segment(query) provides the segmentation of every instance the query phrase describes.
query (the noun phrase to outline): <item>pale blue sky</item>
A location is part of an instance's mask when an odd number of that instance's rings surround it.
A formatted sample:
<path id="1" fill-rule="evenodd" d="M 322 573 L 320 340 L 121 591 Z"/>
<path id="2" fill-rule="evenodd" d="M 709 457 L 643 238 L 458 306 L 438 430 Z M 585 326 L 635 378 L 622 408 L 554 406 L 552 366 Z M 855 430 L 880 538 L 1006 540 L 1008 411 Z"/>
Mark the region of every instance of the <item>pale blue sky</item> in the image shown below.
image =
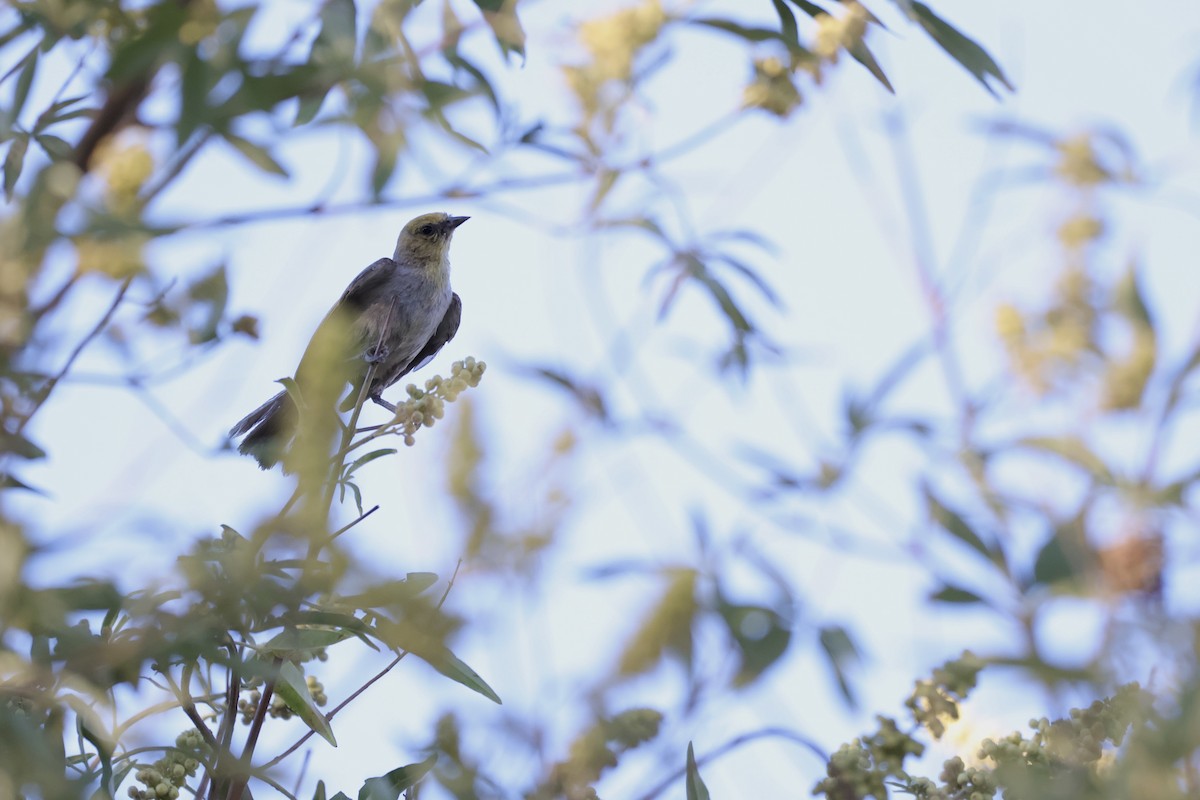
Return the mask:
<path id="1" fill-rule="evenodd" d="M 555 365 L 603 383 L 611 382 L 614 321 L 637 346 L 636 371 L 626 373 L 611 398 L 624 416 L 649 398 L 724 455 L 751 444 L 809 466 L 834 439 L 838 400 L 847 383 L 864 387 L 928 329 L 928 314 L 919 297 L 887 120 L 901 115 L 907 125 L 941 276 L 955 288 L 955 340 L 974 386 L 983 386 L 999 365 L 991 330 L 993 307 L 1004 298 L 1039 298 L 1059 268 L 1052 227 L 1068 210 L 1066 194 L 1023 179 L 1049 159 L 1033 146 L 990 140 L 979 131 L 987 120 L 1017 119 L 1059 134 L 1114 125 L 1128 136 L 1152 180 L 1148 189 L 1104 200 L 1118 221 L 1103 267 L 1114 272 L 1133 254 L 1144 264 L 1150 302 L 1162 311 L 1168 353 L 1196 340 L 1200 306 L 1200 190 L 1194 79 L 1200 66 L 1200 9 L 1190 0 L 1140 6 L 1092 1 L 981 3 L 941 0 L 932 6 L 987 46 L 1019 90 L 997 102 L 885 2 L 870 5 L 890 26 L 869 39 L 899 94 L 893 98 L 849 61 L 785 124 L 757 115 L 665 168 L 701 228 L 751 228 L 773 240 L 779 253 L 753 259 L 784 300 L 783 313 L 749 302 L 762 326 L 791 355 L 788 364 L 756 369 L 744 387 L 714 380 L 710 356 L 723 341 L 707 297 L 687 290 L 664 323 L 655 320 L 665 283 L 642 281 L 657 252 L 634 236 L 545 235 L 529 218 L 567 227 L 579 217 L 587 187 L 514 193 L 483 204 L 449 202 L 180 234 L 156 244 L 149 254 L 164 275 L 195 275 L 223 260 L 229 265 L 233 308 L 262 317 L 262 341 L 237 340 L 153 393 L 198 441 L 213 447 L 231 423 L 277 389 L 271 381 L 290 373 L 315 324 L 358 269 L 392 250 L 399 225 L 420 210 L 472 215 L 453 242 L 454 285 L 465 305 L 461 332 L 427 371 L 445 374 L 451 361 L 471 354 L 491 367 L 473 398 L 486 444 L 491 490 L 512 526 L 537 522 L 546 485 L 560 485 L 574 501 L 559 543 L 543 562 L 549 585 L 535 597 L 501 581 L 462 578 L 450 604 L 477 619 L 456 648 L 513 707 L 549 715 L 556 735 L 569 738 L 578 723 L 577 692 L 612 664 L 612 645 L 633 630 L 637 612 L 660 591 L 651 581 L 582 582 L 582 568 L 627 558 L 662 564 L 695 562 L 689 513 L 701 511 L 720 540 L 745 533 L 800 587 L 802 624 L 849 624 L 871 654 L 862 689 L 864 711 L 895 710 L 916 676 L 964 647 L 1003 646 L 1008 634 L 970 617 L 931 610 L 921 602 L 930 585 L 922 565 L 895 554 L 895 534 L 911 532 L 914 496 L 906 479 L 923 457 L 903 443 L 880 448 L 831 519 L 877 540 L 880 558 L 857 558 L 778 532 L 718 489 L 687 459 L 658 444 L 608 441 L 556 395 L 516 373 L 522 363 Z M 72 543 L 37 573 L 138 570 L 140 579 L 157 580 L 185 544 L 226 524 L 247 530 L 287 498 L 287 482 L 244 459 L 193 451 L 132 397 L 116 389 L 64 384 L 32 433 L 52 456 L 23 477 L 51 495 L 18 502 L 42 538 Z M 450 405 L 444 424 L 419 433 L 417 446 L 371 466 L 361 480 L 365 499 L 384 507 L 354 533 L 354 546 L 384 573 L 452 570 L 459 546 L 456 513 L 443 500 L 445 438 L 460 409 Z M 296 169 L 295 184 L 259 177 L 229 151 L 211 151 L 162 202 L 162 215 L 201 218 L 250 208 L 303 204 L 342 174 L 338 198 L 358 198 L 364 152 L 348 138 L 317 131 L 279 150 L 280 161 Z M 334 724 L 346 743 L 335 752 L 317 743 L 309 774 L 344 774 L 347 792 L 373 767 L 407 760 L 395 748 L 425 740 L 429 712 L 449 702 L 483 717 L 497 711 L 418 665 L 406 665 Z M 808 635 L 762 685 L 670 730 L 705 751 L 738 732 L 769 724 L 797 726 L 831 749 L 871 718 L 845 716 Z M 736 108 L 748 70 L 736 41 L 696 31 L 673 39 L 672 64 L 654 79 L 637 145 L 667 145 Z M 527 64 L 504 70 L 485 37 L 471 42 L 523 119 L 566 118 L 570 101 L 555 65 L 577 48 L 564 4 L 544 0 L 521 8 L 529 39 Z M 819 778 L 822 765 L 788 747 L 757 746 L 705 772 L 714 798 L 793 795 Z M 423 195 L 428 171 L 456 174 L 470 164 L 467 151 L 441 150 L 440 165 L 404 165 L 390 196 Z M 563 471 L 547 470 L 548 448 L 568 428 L 582 437 L 582 455 Z M 913 408 L 943 402 L 938 372 L 929 369 L 898 398 Z M 630 688 L 630 701 L 664 704 L 676 698 L 667 680 L 649 680 Z M 955 249 L 964 222 L 980 219 L 982 196 L 990 213 L 976 245 Z M 696 3 L 708 15 L 750 7 L 773 25 L 770 3 Z M 1083 630 L 1063 651 L 1086 645 L 1086 628 L 1070 610 L 1057 641 Z M 618 777 L 604 796 L 624 796 L 648 774 L 635 769 Z M 649 190 L 621 187 L 611 202 L 637 209 Z M 624 4 L 589 2 L 569 5 L 582 18 Z M 322 679 L 335 703 L 342 697 L 334 665 Z M 270 4 L 280 19 L 304 13 L 301 3 Z M 78 325 L 89 326 L 101 307 L 79 303 Z M 537 174 L 562 169 L 538 158 L 521 167 Z M 83 367 L 101 371 L 113 363 L 98 350 Z M 1195 595 L 1171 590 L 1169 600 L 1197 608 Z M 975 194 L 988 175 L 999 179 L 999 191 Z M 1021 725 L 1029 710 L 1019 707 L 1008 725 Z"/>

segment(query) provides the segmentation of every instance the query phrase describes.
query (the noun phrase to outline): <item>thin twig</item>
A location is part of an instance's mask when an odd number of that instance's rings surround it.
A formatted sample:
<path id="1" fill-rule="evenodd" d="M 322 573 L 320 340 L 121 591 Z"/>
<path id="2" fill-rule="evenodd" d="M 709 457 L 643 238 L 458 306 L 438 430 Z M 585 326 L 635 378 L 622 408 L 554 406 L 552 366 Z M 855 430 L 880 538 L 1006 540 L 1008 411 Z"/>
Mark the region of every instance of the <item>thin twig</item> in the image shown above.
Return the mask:
<path id="1" fill-rule="evenodd" d="M 66 375 L 87 346 L 107 327 L 124 299 L 133 279 L 129 277 L 122 282 L 108 309 L 88 334 L 83 337 L 72 351 L 61 369 L 45 383 L 34 401 L 33 406 L 24 416 L 17 427 L 16 433 L 20 434 L 49 397 L 57 385 Z"/>
<path id="2" fill-rule="evenodd" d="M 238 774 L 231 782 L 227 796 L 227 800 L 240 800 L 248 782 L 251 761 L 273 694 L 275 683 L 275 678 L 271 678 L 265 683 L 260 701 L 248 733 L 244 749 L 240 761 L 241 767 Z M 274 666 L 277 670 L 281 664 L 280 659 L 276 658 Z"/>
<path id="3" fill-rule="evenodd" d="M 355 519 L 330 535 L 327 540 L 326 544 L 330 543 L 335 539 L 355 526 L 380 509 L 380 505 L 377 504 L 360 515 Z"/>

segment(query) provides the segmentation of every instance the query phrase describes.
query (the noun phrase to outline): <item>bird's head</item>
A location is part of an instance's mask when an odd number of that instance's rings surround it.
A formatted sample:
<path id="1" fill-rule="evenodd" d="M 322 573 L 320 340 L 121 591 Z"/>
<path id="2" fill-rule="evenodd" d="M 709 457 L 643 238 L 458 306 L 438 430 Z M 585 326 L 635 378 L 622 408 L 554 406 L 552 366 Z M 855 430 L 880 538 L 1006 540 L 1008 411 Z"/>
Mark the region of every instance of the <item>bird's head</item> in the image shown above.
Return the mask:
<path id="1" fill-rule="evenodd" d="M 435 268 L 447 262 L 450 242 L 454 230 L 469 218 L 465 216 L 451 216 L 443 212 L 434 212 L 421 215 L 409 221 L 402 230 L 397 243 L 394 260 L 429 266 Z"/>

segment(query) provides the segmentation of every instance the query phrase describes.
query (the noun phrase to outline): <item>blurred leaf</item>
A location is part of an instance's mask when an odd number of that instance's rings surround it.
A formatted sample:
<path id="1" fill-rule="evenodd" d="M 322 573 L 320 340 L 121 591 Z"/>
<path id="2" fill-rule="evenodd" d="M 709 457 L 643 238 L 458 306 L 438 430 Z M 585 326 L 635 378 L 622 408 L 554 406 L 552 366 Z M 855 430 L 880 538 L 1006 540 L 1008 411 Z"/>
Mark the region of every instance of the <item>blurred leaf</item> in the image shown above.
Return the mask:
<path id="1" fill-rule="evenodd" d="M 789 40 L 799 43 L 799 34 L 796 20 L 794 14 L 787 6 L 783 0 L 771 0 L 774 6 L 777 14 L 780 18 L 781 30 L 784 36 Z"/>
<path id="2" fill-rule="evenodd" d="M 8 473 L 4 473 L 0 479 L 0 489 L 15 489 L 28 491 L 43 496 L 49 496 L 46 492 L 31 485 Z"/>
<path id="3" fill-rule="evenodd" d="M 1057 456 L 1079 467 L 1102 483 L 1110 485 L 1116 481 L 1106 464 L 1079 436 L 1067 435 L 1056 437 L 1025 437 L 1016 442 L 1016 446 L 1026 448 Z"/>
<path id="4" fill-rule="evenodd" d="M 473 78 L 479 89 L 488 99 L 495 113 L 500 115 L 502 108 L 499 98 L 485 73 L 471 62 L 456 52 L 448 51 L 443 53 L 446 59 L 456 70 L 465 72 Z M 451 7 L 448 3 L 445 8 L 450 9 Z"/>
<path id="5" fill-rule="evenodd" d="M 668 654 L 676 655 L 690 672 L 692 664 L 693 648 L 693 626 L 698 610 L 696 595 L 697 572 L 691 569 L 673 569 L 666 573 L 667 581 L 665 590 L 658 604 L 644 616 L 640 626 L 622 652 L 617 669 L 619 677 L 631 677 L 650 671 Z"/>
<path id="6" fill-rule="evenodd" d="M 395 769 L 380 777 L 368 779 L 359 791 L 358 800 L 397 800 L 400 794 L 415 786 L 435 765 L 438 757 L 436 753 L 420 762 Z"/>
<path id="7" fill-rule="evenodd" d="M 193 318 L 198 313 L 200 319 L 190 320 L 189 331 L 189 339 L 191 343 L 198 344 L 214 340 L 218 335 L 218 329 L 227 308 L 229 289 L 225 264 L 220 264 L 206 275 L 193 282 L 187 289 L 187 296 L 191 303 L 188 316 Z"/>
<path id="8" fill-rule="evenodd" d="M 28 148 L 29 136 L 22 132 L 18 132 L 14 137 L 5 158 L 3 168 L 3 187 L 6 200 L 11 202 L 16 183 L 20 175 Z"/>
<path id="9" fill-rule="evenodd" d="M 943 50 L 970 72 L 995 98 L 999 96 L 986 78 L 992 77 L 1010 91 L 1016 91 L 999 66 L 979 44 L 963 34 L 939 17 L 926 4 L 913 0 L 902 3 L 911 18 L 917 21 Z"/>
<path id="10" fill-rule="evenodd" d="M 818 5 L 807 0 L 791 0 L 791 2 L 802 10 L 811 17 L 815 18 L 828 12 Z"/>
<path id="11" fill-rule="evenodd" d="M 290 661 L 280 664 L 274 692 L 279 695 L 289 709 L 294 713 L 311 729 L 335 747 L 337 743 L 328 721 L 317 706 L 308 689 L 305 677 L 298 667 Z"/>
<path id="12" fill-rule="evenodd" d="M 225 131 L 222 135 L 224 139 L 232 145 L 239 152 L 255 165 L 265 172 L 277 175 L 285 178 L 289 177 L 289 173 L 271 154 L 268 149 L 231 132 Z"/>
<path id="13" fill-rule="evenodd" d="M 929 596 L 931 601 L 954 604 L 972 604 L 984 602 L 983 598 L 969 590 L 947 584 L 939 590 Z"/>
<path id="14" fill-rule="evenodd" d="M 762 606 L 733 604 L 718 596 L 717 609 L 738 649 L 740 665 L 732 683 L 739 688 L 751 683 L 785 654 L 791 639 L 791 630 L 785 619 L 773 609 Z"/>
<path id="15" fill-rule="evenodd" d="M 859 40 L 847 49 L 848 53 L 871 73 L 890 93 L 895 94 L 895 90 L 864 40 Z"/>
<path id="16" fill-rule="evenodd" d="M 501 699 L 483 679 L 472 669 L 458 658 L 448 649 L 443 646 L 438 646 L 431 648 L 420 648 L 411 652 L 428 663 L 441 674 L 459 683 L 491 700 L 497 704 L 502 704 Z"/>
<path id="17" fill-rule="evenodd" d="M 921 489 L 931 520 L 940 527 L 986 558 L 990 562 L 1003 570 L 1007 568 L 1003 553 L 988 546 L 962 516 L 939 499 L 928 484 L 923 484 Z"/>
<path id="18" fill-rule="evenodd" d="M 693 744 L 689 741 L 687 753 L 686 776 L 686 800 L 710 800 L 710 794 L 700 775 L 694 754 Z"/>
<path id="19" fill-rule="evenodd" d="M 180 88 L 180 107 L 176 130 L 176 141 L 182 145 L 197 128 L 211 121 L 211 111 L 208 100 L 214 78 L 214 73 L 209 63 L 194 50 L 189 52 L 183 63 Z"/>
<path id="20" fill-rule="evenodd" d="M 47 454 L 42 448 L 21 434 L 8 432 L 0 430 L 0 450 L 6 454 L 13 455 L 26 460 L 36 460 L 45 458 Z"/>
<path id="21" fill-rule="evenodd" d="M 853 708 L 857 707 L 857 700 L 849 680 L 849 671 L 861 663 L 861 653 L 847 631 L 841 626 L 833 625 L 822 627 L 819 632 L 819 642 L 837 682 L 841 693 L 847 704 Z"/>
<path id="22" fill-rule="evenodd" d="M 39 115 L 33 131 L 38 132 L 55 123 L 81 116 L 93 114 L 95 110 L 90 108 L 84 108 L 66 111 L 71 106 L 83 100 L 91 98 L 91 95 L 79 95 L 57 101 Z"/>
<path id="23" fill-rule="evenodd" d="M 1082 578 L 1088 559 L 1088 555 L 1083 537 L 1082 520 L 1085 513 L 1082 509 L 1075 518 L 1056 527 L 1054 533 L 1042 547 L 1037 556 L 1032 574 L 1032 585 L 1054 586 L 1069 583 L 1075 583 Z"/>
<path id="24" fill-rule="evenodd" d="M 187 19 L 187 4 L 168 2 L 161 2 L 147 6 L 145 13 L 146 25 L 139 35 L 123 42 L 115 48 L 106 73 L 106 78 L 114 84 L 119 85 L 134 80 L 140 80 L 152 75 L 160 64 L 176 59 L 185 48 L 180 41 L 178 32 Z"/>
<path id="25" fill-rule="evenodd" d="M 318 650 L 324 649 L 347 639 L 353 635 L 349 631 L 315 628 L 291 628 L 283 631 L 259 647 L 259 652 L 265 654 L 278 655 L 282 658 L 288 658 L 300 655 L 310 656 Z"/>
<path id="26" fill-rule="evenodd" d="M 1136 326 L 1153 331 L 1153 320 L 1139 285 L 1136 265 L 1130 264 L 1121 279 L 1114 288 L 1113 295 L 1114 307 L 1116 311 Z"/>
<path id="27" fill-rule="evenodd" d="M 36 71 L 40 46 L 40 44 L 33 47 L 19 63 L 20 67 L 12 95 L 12 104 L 8 112 L 13 123 L 17 123 L 26 102 Z"/>
<path id="28" fill-rule="evenodd" d="M 363 592 L 338 598 L 339 603 L 362 609 L 375 609 L 400 605 L 410 600 L 425 591 L 437 581 L 437 574 L 428 572 L 410 572 L 405 579 L 391 581 L 368 588 Z"/>
<path id="29" fill-rule="evenodd" d="M 595 187 L 587 205 L 589 215 L 596 212 L 622 175 L 622 171 L 606 168 L 602 168 L 597 175 Z"/>
<path id="30" fill-rule="evenodd" d="M 33 134 L 34 140 L 41 146 L 54 161 L 68 161 L 74 156 L 74 150 L 73 146 L 63 139 L 55 135 L 43 133 Z"/>
<path id="31" fill-rule="evenodd" d="M 320 19 L 321 26 L 310 51 L 309 62 L 321 67 L 330 67 L 347 71 L 354 65 L 357 48 L 356 6 L 353 0 L 326 0 L 322 8 Z"/>
<path id="32" fill-rule="evenodd" d="M 327 800 L 325 785 L 323 780 L 319 780 L 312 800 Z"/>
<path id="33" fill-rule="evenodd" d="M 692 20 L 692 23 L 722 31 L 754 43 L 776 41 L 783 43 L 793 55 L 808 55 L 808 50 L 795 41 L 790 41 L 782 32 L 772 29 L 747 26 L 729 19 L 715 18 L 699 18 Z"/>
<path id="34" fill-rule="evenodd" d="M 490 27 L 497 42 L 506 56 L 512 51 L 525 58 L 525 33 L 516 13 L 517 0 L 474 0 L 475 4 L 479 7 L 485 20 Z"/>

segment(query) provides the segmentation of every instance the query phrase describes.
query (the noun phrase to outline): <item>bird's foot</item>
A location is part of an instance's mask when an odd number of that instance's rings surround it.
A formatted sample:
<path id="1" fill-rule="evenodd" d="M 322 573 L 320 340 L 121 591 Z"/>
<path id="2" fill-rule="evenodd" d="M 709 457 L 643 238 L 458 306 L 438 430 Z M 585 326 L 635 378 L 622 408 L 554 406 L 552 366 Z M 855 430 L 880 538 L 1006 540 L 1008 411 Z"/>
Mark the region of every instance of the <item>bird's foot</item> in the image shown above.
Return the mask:
<path id="1" fill-rule="evenodd" d="M 387 401 L 383 400 L 380 396 L 374 394 L 370 399 L 377 404 L 385 408 L 391 413 L 395 414 L 397 410 L 396 406 Z"/>
<path id="2" fill-rule="evenodd" d="M 371 348 L 364 352 L 363 357 L 367 364 L 372 365 L 377 365 L 385 361 L 389 354 L 389 348 L 385 345 L 379 345 L 379 346 Z"/>

